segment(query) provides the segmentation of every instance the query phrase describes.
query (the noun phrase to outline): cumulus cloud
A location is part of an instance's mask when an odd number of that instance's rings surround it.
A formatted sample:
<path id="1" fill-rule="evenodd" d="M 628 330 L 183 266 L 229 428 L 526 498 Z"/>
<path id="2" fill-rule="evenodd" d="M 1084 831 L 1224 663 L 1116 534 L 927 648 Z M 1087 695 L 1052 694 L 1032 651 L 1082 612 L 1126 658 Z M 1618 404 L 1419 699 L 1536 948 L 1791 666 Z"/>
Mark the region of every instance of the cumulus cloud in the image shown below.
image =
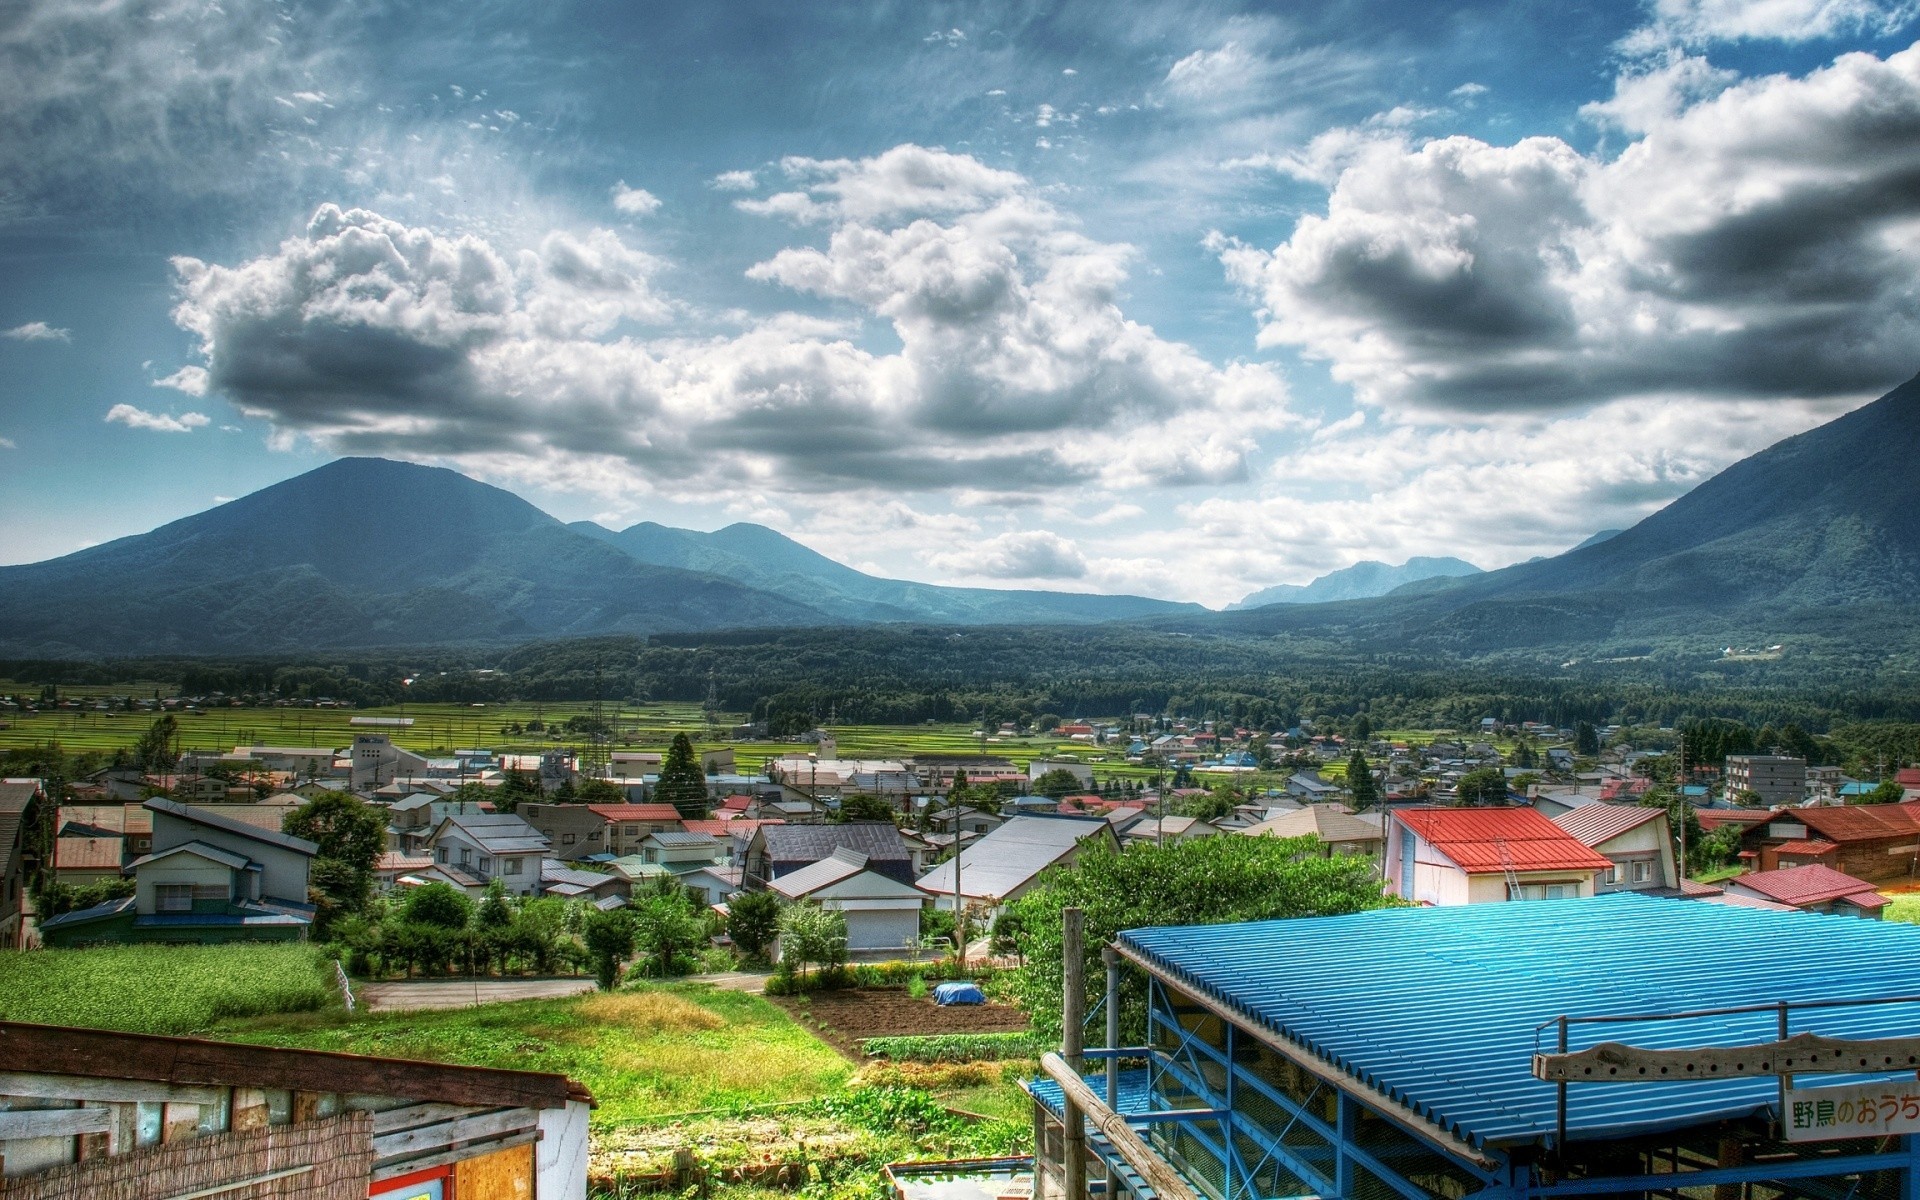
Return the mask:
<path id="1" fill-rule="evenodd" d="M 962 576 L 1017 580 L 1054 579 L 1078 579 L 1088 575 L 1087 559 L 1071 541 L 1047 531 L 1022 531 L 1002 534 L 953 551 L 930 554 L 926 560 L 934 567 Z"/>
<path id="2" fill-rule="evenodd" d="M 123 424 L 130 428 L 172 433 L 186 433 L 209 424 L 210 418 L 198 412 L 187 412 L 175 416 L 170 414 L 150 412 L 126 403 L 113 405 L 104 418 L 106 422 Z"/>
<path id="3" fill-rule="evenodd" d="M 608 231 L 550 234 L 530 249 L 506 249 L 480 237 L 408 226 L 369 211 L 322 206 L 305 231 L 271 253 L 231 267 L 180 258 L 176 322 L 199 338 L 203 374 L 180 377 L 226 395 L 244 412 L 343 452 L 455 458 L 498 475 L 561 476 L 571 485 L 612 495 L 640 486 L 692 495 L 718 484 L 748 492 L 989 486 L 1002 491 L 1050 490 L 1098 477 L 1125 484 L 1194 482 L 1240 476 L 1257 433 L 1293 421 L 1280 376 L 1258 364 L 1215 365 L 1124 316 L 1118 305 L 1130 250 L 1086 239 L 1018 177 L 944 152 L 904 146 L 872 160 L 793 167 L 809 183 L 803 198 L 836 222 L 825 246 L 794 246 L 753 267 L 751 278 L 846 306 L 845 320 L 778 314 L 728 337 L 638 336 L 620 322 L 670 317 L 673 308 L 648 286 L 654 263 Z M 879 354 L 852 337 L 869 321 L 886 322 L 900 349 Z"/>
<path id="4" fill-rule="evenodd" d="M 71 330 L 63 328 L 56 328 L 43 321 L 32 321 L 0 332 L 0 337 L 18 341 L 56 341 L 67 342 L 71 340 Z"/>
<path id="5" fill-rule="evenodd" d="M 0 449 L 9 450 L 13 450 L 18 448 L 17 443 L 10 438 L 4 437 L 0 437 Z"/>
<path id="6" fill-rule="evenodd" d="M 743 211 L 801 222 L 860 221 L 888 221 L 915 216 L 938 216 L 974 211 L 1028 189 L 1027 182 L 1019 174 L 986 166 L 973 157 L 904 143 L 872 158 L 860 160 L 821 160 L 796 156 L 781 160 L 781 171 L 797 188 L 762 199 L 735 202 Z"/>
<path id="7" fill-rule="evenodd" d="M 716 175 L 710 182 L 710 186 L 717 190 L 726 191 L 752 191 L 759 185 L 755 172 L 748 170 L 731 170 Z"/>
<path id="8" fill-rule="evenodd" d="M 1732 83 L 1676 59 L 1665 82 L 1605 114 L 1641 134 L 1614 158 L 1583 154 L 1557 138 L 1534 137 L 1501 147 L 1460 135 L 1417 144 L 1397 133 L 1335 139 L 1319 164 L 1332 178 L 1326 211 L 1301 218 L 1290 237 L 1271 251 L 1219 241 L 1229 276 L 1257 299 L 1263 345 L 1292 346 L 1329 366 L 1369 406 L 1487 413 L 1567 409 L 1636 395 L 1858 397 L 1906 378 L 1920 359 L 1920 186 L 1920 50 L 1919 46 L 1886 58 L 1851 53 L 1804 77 L 1771 76 Z"/>
<path id="9" fill-rule="evenodd" d="M 642 216 L 652 214 L 660 208 L 662 203 L 659 198 L 647 190 L 639 188 L 630 188 L 623 179 L 612 190 L 612 203 L 617 210 L 625 214 Z"/>

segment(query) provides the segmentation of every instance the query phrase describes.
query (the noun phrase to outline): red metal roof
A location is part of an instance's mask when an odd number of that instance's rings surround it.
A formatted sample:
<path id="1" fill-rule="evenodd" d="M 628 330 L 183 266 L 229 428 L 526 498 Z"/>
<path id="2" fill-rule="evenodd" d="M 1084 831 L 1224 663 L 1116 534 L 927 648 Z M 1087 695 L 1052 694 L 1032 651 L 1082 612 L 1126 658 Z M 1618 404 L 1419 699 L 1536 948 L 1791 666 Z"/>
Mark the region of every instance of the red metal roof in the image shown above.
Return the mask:
<path id="1" fill-rule="evenodd" d="M 1500 873 L 1508 866 L 1519 872 L 1555 870 L 1605 870 L 1613 864 L 1532 808 L 1418 808 L 1395 810 L 1393 816 L 1469 874 Z"/>
<path id="2" fill-rule="evenodd" d="M 1866 841 L 1891 837 L 1910 836 L 1920 832 L 1920 804 L 1855 805 L 1798 809 L 1780 815 L 1784 819 L 1804 824 L 1827 840 L 1839 843 Z"/>
<path id="3" fill-rule="evenodd" d="M 1832 842 L 1821 840 L 1793 840 L 1782 844 L 1776 848 L 1779 854 L 1801 856 L 1823 856 L 1839 849 L 1838 845 Z"/>
<path id="4" fill-rule="evenodd" d="M 1712 809 L 1702 808 L 1695 811 L 1701 827 L 1710 832 L 1727 824 L 1754 825 L 1765 823 L 1775 816 L 1774 811 L 1759 809 Z"/>
<path id="5" fill-rule="evenodd" d="M 739 823 L 716 819 L 690 819 L 682 821 L 684 832 L 721 837 L 727 836 L 731 828 Z"/>
<path id="6" fill-rule="evenodd" d="M 1887 904 L 1889 900 L 1879 895 L 1872 884 L 1820 864 L 1809 864 L 1800 866 L 1743 875 L 1729 881 L 1729 886 L 1754 891 L 1771 900 L 1800 907 L 1838 899 L 1843 899 L 1862 908 L 1877 909 Z"/>
<path id="7" fill-rule="evenodd" d="M 123 838 L 115 837 L 57 837 L 55 848 L 55 867 L 60 870 L 104 870 L 119 871 L 123 857 Z"/>
<path id="8" fill-rule="evenodd" d="M 591 804 L 585 807 L 608 821 L 677 821 L 681 819 L 678 810 L 671 804 L 656 803 L 652 804 Z"/>
<path id="9" fill-rule="evenodd" d="M 1896 771 L 1895 780 L 1902 788 L 1920 788 L 1920 768 L 1902 768 Z"/>

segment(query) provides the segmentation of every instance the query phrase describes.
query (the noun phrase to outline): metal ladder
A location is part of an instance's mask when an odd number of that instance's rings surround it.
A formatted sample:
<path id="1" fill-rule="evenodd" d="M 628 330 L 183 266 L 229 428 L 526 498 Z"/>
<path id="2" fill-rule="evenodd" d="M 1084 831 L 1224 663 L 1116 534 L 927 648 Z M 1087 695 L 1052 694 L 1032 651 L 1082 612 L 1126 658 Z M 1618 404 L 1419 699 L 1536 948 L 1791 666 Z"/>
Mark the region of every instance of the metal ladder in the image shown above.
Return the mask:
<path id="1" fill-rule="evenodd" d="M 1496 839 L 1496 844 L 1509 893 L 1508 900 L 1517 901 L 1525 899 L 1523 888 L 1511 857 L 1506 839 Z"/>

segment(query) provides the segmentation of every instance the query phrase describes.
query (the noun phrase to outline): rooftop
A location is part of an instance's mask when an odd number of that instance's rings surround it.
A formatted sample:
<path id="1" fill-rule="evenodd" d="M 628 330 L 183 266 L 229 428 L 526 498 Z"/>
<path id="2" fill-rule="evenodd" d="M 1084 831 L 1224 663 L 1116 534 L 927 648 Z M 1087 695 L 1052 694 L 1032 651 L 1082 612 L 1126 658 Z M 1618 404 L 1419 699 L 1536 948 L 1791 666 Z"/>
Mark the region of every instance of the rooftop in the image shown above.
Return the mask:
<path id="1" fill-rule="evenodd" d="M 316 843 L 274 830 L 261 828 L 246 822 L 167 799 L 155 798 L 145 801 L 145 807 L 153 812 L 297 852 L 309 856 L 316 854 L 319 848 Z"/>
<path id="2" fill-rule="evenodd" d="M 1552 818 L 1553 823 L 1586 846 L 1593 847 L 1665 816 L 1664 807 L 1602 803 L 1589 803 L 1572 809 L 1565 814 Z"/>
<path id="3" fill-rule="evenodd" d="M 584 806 L 607 821 L 662 821 L 677 822 L 682 820 L 678 811 L 672 804 L 658 803 L 638 804 L 592 804 Z"/>
<path id="4" fill-rule="evenodd" d="M 1889 902 L 1879 894 L 1874 885 L 1821 864 L 1809 864 L 1776 870 L 1744 874 L 1728 881 L 1729 886 L 1751 891 L 1776 902 L 1793 905 L 1819 904 L 1843 899 L 1858 907 L 1876 911 Z"/>
<path id="5" fill-rule="evenodd" d="M 1392 908 L 1340 917 L 1126 931 L 1120 945 L 1169 977 L 1236 1010 L 1247 1025 L 1270 1031 L 1354 1078 L 1379 1104 L 1411 1110 L 1475 1144 L 1532 1142 L 1554 1131 L 1556 1089 L 1530 1073 L 1541 1024 L 1563 1015 L 1633 1015 L 1792 1002 L 1909 996 L 1920 965 L 1920 930 L 1903 924 L 1618 894 L 1594 898 L 1436 908 Z M 1612 1137 L 1748 1116 L 1776 1103 L 1778 1080 L 1762 1078 L 1569 1089 L 1569 1131 L 1576 1138 Z M 1766 1042 L 1778 1035 L 1772 1007 L 1762 1014 L 1572 1028 L 1572 1050 L 1607 1040 L 1669 1048 Z M 1862 1037 L 1905 1035 L 1920 1017 L 1920 1003 L 1794 1012 L 1791 1031 Z M 1710 970 L 1714 962 L 1739 962 L 1739 971 Z"/>
<path id="6" fill-rule="evenodd" d="M 1606 870 L 1612 863 L 1567 833 L 1544 815 L 1531 808 L 1414 808 L 1395 810 L 1393 817 L 1413 830 L 1468 874 L 1500 873 L 1510 866 L 1514 871 Z"/>

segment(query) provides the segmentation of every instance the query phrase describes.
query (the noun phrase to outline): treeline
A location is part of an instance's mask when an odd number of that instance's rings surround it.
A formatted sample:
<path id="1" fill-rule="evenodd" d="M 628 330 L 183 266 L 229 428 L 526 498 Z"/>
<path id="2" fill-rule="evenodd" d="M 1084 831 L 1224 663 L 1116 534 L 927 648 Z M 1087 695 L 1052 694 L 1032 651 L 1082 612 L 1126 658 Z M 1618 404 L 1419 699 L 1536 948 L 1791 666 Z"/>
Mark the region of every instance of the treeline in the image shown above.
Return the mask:
<path id="1" fill-rule="evenodd" d="M 276 694 L 370 704 L 525 700 L 700 701 L 712 694 L 724 711 L 750 713 L 776 733 L 791 733 L 829 718 L 851 723 L 910 724 L 932 721 L 1030 722 L 1041 714 L 1110 716 L 1138 713 L 1229 721 L 1281 730 L 1302 721 L 1347 723 L 1364 714 L 1375 729 L 1471 726 L 1487 716 L 1506 722 L 1672 727 L 1715 719 L 1821 735 L 1858 722 L 1920 722 L 1920 682 L 1799 670 L 1791 663 L 1745 664 L 1676 656 L 1618 664 L 1587 664 L 1546 671 L 1529 665 L 1465 664 L 1415 656 L 1359 656 L 1322 644 L 1270 637 L 1193 635 L 1135 627 L 976 629 L 900 627 L 581 639 L 496 650 L 400 652 L 307 660 L 138 660 L 80 664 L 0 662 L 0 675 L 24 683 L 102 683 L 139 679 L 174 680 L 182 694 Z"/>

